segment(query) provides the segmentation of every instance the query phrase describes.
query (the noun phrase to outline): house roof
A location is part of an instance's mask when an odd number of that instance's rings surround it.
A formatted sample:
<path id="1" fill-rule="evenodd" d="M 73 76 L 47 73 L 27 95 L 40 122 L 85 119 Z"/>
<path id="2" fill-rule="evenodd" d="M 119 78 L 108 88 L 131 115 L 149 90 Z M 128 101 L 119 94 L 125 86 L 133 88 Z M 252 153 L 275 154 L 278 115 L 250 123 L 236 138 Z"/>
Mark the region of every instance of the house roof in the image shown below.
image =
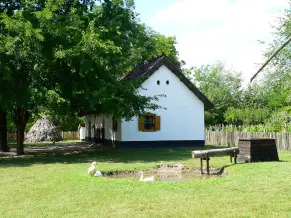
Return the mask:
<path id="1" fill-rule="evenodd" d="M 206 109 L 210 109 L 214 107 L 213 103 L 188 79 L 185 76 L 182 72 L 165 54 L 162 55 L 154 58 L 137 65 L 136 69 L 135 69 L 127 74 L 123 79 L 124 80 L 144 79 L 146 80 L 147 79 L 162 66 L 164 65 L 174 73 L 180 80 L 182 82 L 204 103 Z"/>

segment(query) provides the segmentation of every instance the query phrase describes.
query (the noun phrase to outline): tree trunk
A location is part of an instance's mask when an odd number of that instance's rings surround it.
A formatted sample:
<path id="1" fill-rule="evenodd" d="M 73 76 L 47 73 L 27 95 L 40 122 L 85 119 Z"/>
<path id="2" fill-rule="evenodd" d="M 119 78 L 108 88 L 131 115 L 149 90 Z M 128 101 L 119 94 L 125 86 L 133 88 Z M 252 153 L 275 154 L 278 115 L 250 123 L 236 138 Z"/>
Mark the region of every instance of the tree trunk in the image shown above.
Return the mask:
<path id="1" fill-rule="evenodd" d="M 11 149 L 8 147 L 7 138 L 7 125 L 6 112 L 1 109 L 0 110 L 0 151 L 7 152 Z"/>
<path id="2" fill-rule="evenodd" d="M 16 109 L 15 109 L 12 114 L 12 117 L 16 126 L 17 130 L 17 155 L 23 155 L 24 153 L 24 131 L 29 118 L 29 112 L 25 109 L 21 107 Z"/>
<path id="3" fill-rule="evenodd" d="M 24 153 L 24 132 L 25 126 L 24 128 L 21 124 L 21 126 L 17 127 L 17 155 L 23 155 Z"/>

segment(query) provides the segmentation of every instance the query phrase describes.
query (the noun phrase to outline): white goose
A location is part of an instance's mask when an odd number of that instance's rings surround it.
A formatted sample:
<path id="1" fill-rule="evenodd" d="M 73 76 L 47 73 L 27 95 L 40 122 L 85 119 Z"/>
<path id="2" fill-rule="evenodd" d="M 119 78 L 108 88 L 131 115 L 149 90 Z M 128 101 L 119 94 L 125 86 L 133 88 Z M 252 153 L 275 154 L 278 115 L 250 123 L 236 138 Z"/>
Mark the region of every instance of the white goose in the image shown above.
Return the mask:
<path id="1" fill-rule="evenodd" d="M 93 176 L 96 172 L 96 166 L 95 168 L 96 164 L 96 163 L 95 160 L 92 164 L 92 166 L 90 166 L 88 170 L 88 174 L 89 176 Z"/>
<path id="2" fill-rule="evenodd" d="M 94 175 L 94 177 L 102 177 L 102 175 L 101 171 L 96 171 Z"/>
<path id="3" fill-rule="evenodd" d="M 155 180 L 154 176 L 144 178 L 144 174 L 143 171 L 139 171 L 141 172 L 138 172 L 138 174 L 141 174 L 140 179 L 140 181 L 155 181 Z"/>

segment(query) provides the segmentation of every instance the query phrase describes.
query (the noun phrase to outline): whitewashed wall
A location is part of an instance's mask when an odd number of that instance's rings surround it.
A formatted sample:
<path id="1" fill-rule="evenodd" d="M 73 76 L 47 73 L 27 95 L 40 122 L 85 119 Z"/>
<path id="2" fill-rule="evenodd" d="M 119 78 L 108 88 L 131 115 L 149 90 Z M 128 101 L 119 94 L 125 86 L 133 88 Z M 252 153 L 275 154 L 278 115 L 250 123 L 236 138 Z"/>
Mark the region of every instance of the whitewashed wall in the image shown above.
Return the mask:
<path id="1" fill-rule="evenodd" d="M 93 115 L 87 115 L 89 116 L 85 116 L 85 120 L 86 136 L 87 138 L 89 135 L 89 130 L 88 125 L 89 127 L 89 121 L 91 121 L 91 126 L 95 124 L 95 127 L 98 128 L 102 128 L 103 126 L 103 119 L 104 121 L 105 135 L 105 139 L 115 141 L 121 141 L 121 122 L 122 121 L 118 120 L 117 132 L 114 132 L 112 129 L 112 117 L 110 116 L 108 117 L 104 115 L 97 116 Z M 94 135 L 93 128 L 91 128 L 91 137 L 95 136 Z"/>
<path id="2" fill-rule="evenodd" d="M 86 140 L 85 139 L 85 134 L 86 128 L 84 127 L 80 127 L 79 131 L 79 135 L 80 141 Z"/>
<path id="3" fill-rule="evenodd" d="M 121 124 L 122 128 L 122 141 L 148 141 L 171 140 L 204 140 L 204 103 L 198 99 L 195 94 L 184 85 L 175 74 L 173 74 L 167 67 L 163 66 L 158 70 L 152 76 L 143 83 L 142 87 L 148 90 L 138 89 L 142 95 L 152 96 L 165 93 L 166 97 L 162 97 L 158 103 L 161 106 L 167 108 L 167 110 L 161 109 L 154 111 L 158 116 L 161 116 L 161 131 L 153 132 L 144 132 L 138 131 L 138 118 L 134 117 L 131 121 L 127 122 L 123 121 Z M 160 85 L 156 85 L 158 80 L 160 81 Z M 165 84 L 168 79 L 169 85 Z"/>

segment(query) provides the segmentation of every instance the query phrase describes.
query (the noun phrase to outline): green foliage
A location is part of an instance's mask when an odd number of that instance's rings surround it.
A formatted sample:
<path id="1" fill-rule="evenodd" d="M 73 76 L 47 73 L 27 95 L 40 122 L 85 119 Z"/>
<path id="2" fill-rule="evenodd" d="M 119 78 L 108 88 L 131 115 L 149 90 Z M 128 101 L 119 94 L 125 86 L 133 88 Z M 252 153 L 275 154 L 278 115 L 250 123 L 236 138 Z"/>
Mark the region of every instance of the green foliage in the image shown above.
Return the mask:
<path id="1" fill-rule="evenodd" d="M 268 106 L 268 97 L 267 97 L 269 93 L 268 92 L 267 84 L 263 83 L 251 83 L 253 84 L 248 84 L 248 86 L 244 89 L 242 93 L 240 105 L 239 107 L 242 108 L 252 108 L 256 109 L 269 107 Z"/>
<path id="2" fill-rule="evenodd" d="M 76 114 L 93 113 L 113 114 L 117 117 L 123 117 L 127 119 L 143 113 L 147 110 L 159 108 L 158 103 L 158 96 L 147 97 L 139 95 L 136 89 L 139 84 L 120 80 L 125 73 L 132 69 L 141 61 L 160 54 L 165 53 L 178 63 L 175 38 L 161 35 L 139 23 L 137 15 L 134 11 L 134 2 L 130 0 L 100 0 L 96 1 L 90 0 L 74 0 L 70 1 L 60 0 L 49 0 L 45 1 L 0 1 L 0 106 L 6 111 L 10 112 L 17 130 L 23 134 L 27 122 L 32 123 L 42 113 L 46 113 L 52 117 L 54 121 L 67 130 L 75 129 L 82 120 L 76 118 Z M 35 117 L 28 119 L 33 113 Z"/>
<path id="3" fill-rule="evenodd" d="M 242 86 L 241 88 L 242 79 L 240 74 L 233 71 L 229 70 L 221 63 L 217 63 L 212 65 L 203 66 L 199 68 L 192 68 L 184 71 L 185 75 L 208 97 L 211 102 L 215 105 L 214 109 L 205 113 L 205 119 L 206 125 L 218 124 L 219 123 L 224 123 L 224 119 L 223 115 L 229 107 L 236 107 L 239 105 L 242 92 Z"/>
<path id="4" fill-rule="evenodd" d="M 291 45 L 290 43 L 282 49 L 270 64 L 269 64 L 265 74 L 264 81 L 268 90 L 268 94 L 267 98 L 269 106 L 276 109 L 283 107 L 290 106 L 291 102 L 291 72 L 290 68 L 291 52 Z M 289 8 L 284 11 L 278 19 L 278 23 L 275 28 L 274 35 L 274 40 L 269 46 L 265 54 L 266 58 L 277 48 L 290 36 L 291 32 L 291 9 Z M 288 2 L 291 4 L 291 1 Z"/>
<path id="5" fill-rule="evenodd" d="M 251 132 L 291 132 L 291 113 L 290 106 L 273 112 L 269 109 L 265 108 L 247 108 L 243 109 L 233 108 L 229 108 L 225 114 L 225 119 L 230 124 L 225 126 L 223 125 L 219 125 L 211 126 L 207 127 L 207 130 L 214 131 L 221 131 L 230 132 L 234 131 Z"/>
<path id="6" fill-rule="evenodd" d="M 269 120 L 268 119 L 267 124 L 271 130 L 269 131 L 277 132 L 281 132 L 279 131 L 286 132 L 291 132 L 291 114 L 286 111 L 278 111 L 280 112 L 273 113 Z"/>
<path id="7" fill-rule="evenodd" d="M 165 51 L 174 56 L 174 39 L 147 33 L 138 22 L 137 16 L 134 11 L 133 1 L 121 0 L 107 1 L 74 0 L 70 1 L 60 0 L 48 0 L 35 2 L 23 1 L 16 1 L 11 4 L 5 0 L 0 2 L 0 84 L 0 106 L 6 111 L 11 112 L 18 131 L 22 134 L 31 115 L 47 110 L 52 114 L 56 114 L 66 119 L 71 115 L 80 112 L 84 112 L 112 114 L 129 119 L 133 116 L 142 113 L 147 109 L 157 109 L 158 96 L 148 97 L 139 95 L 136 89 L 138 85 L 120 80 L 126 71 L 136 65 L 132 58 L 133 52 L 142 48 L 145 41 L 139 40 L 144 35 L 148 36 L 144 40 L 157 41 L 150 56 L 162 52 L 162 48 L 169 44 Z"/>
<path id="8" fill-rule="evenodd" d="M 261 124 L 265 122 L 270 116 L 270 110 L 266 108 L 245 108 L 239 109 L 241 108 L 235 108 L 231 107 L 229 108 L 228 108 L 224 115 L 225 119 L 226 122 L 231 124 L 240 125 L 244 124 L 248 125 L 253 124 Z"/>
<path id="9" fill-rule="evenodd" d="M 0 100 L 2 108 L 11 110 L 19 107 L 23 107 L 36 111 L 38 110 L 37 104 L 44 99 L 43 93 L 45 90 L 43 83 L 42 71 L 43 67 L 42 65 L 41 44 L 44 39 L 40 32 L 40 30 L 33 27 L 32 23 L 24 19 L 24 13 L 18 10 L 14 15 L 10 17 L 5 13 L 0 14 L 0 23 L 3 32 L 0 36 L 0 71 L 1 75 L 0 84 Z"/>
<path id="10" fill-rule="evenodd" d="M 126 69 L 123 73 L 133 70 L 136 66 L 138 64 L 146 60 L 159 56 L 163 54 L 167 55 L 176 65 L 181 67 L 182 63 L 178 59 L 178 52 L 175 46 L 176 46 L 177 42 L 175 37 L 167 37 L 159 33 L 148 27 L 144 24 L 137 24 L 135 31 L 135 37 L 131 38 L 130 41 L 133 46 L 129 54 L 125 57 L 123 62 L 127 70 Z"/>
<path id="11" fill-rule="evenodd" d="M 77 131 L 80 124 L 82 124 L 86 121 L 84 121 L 84 117 L 80 117 L 75 113 L 70 113 L 66 115 L 61 115 L 53 113 L 51 113 L 48 111 L 42 114 L 48 116 L 50 120 L 52 120 L 55 125 L 59 127 L 60 131 L 65 131 L 63 132 L 70 131 Z"/>
<path id="12" fill-rule="evenodd" d="M 154 39 L 154 35 L 148 32 L 137 21 L 137 17 L 133 10 L 133 4 L 129 1 L 100 1 L 100 4 L 96 4 L 93 10 L 85 16 L 75 15 L 73 8 L 65 15 L 54 13 L 54 10 L 47 6 L 44 11 L 38 12 L 37 16 L 43 29 L 44 34 L 54 38 L 55 50 L 52 50 L 52 56 L 55 57 L 53 66 L 51 65 L 50 72 L 54 72 L 54 79 L 56 86 L 54 90 L 61 98 L 66 100 L 63 106 L 62 113 L 67 112 L 71 109 L 74 112 L 83 112 L 113 114 L 118 117 L 124 117 L 128 119 L 135 115 L 143 113 L 147 109 L 154 109 L 158 108 L 157 102 L 158 96 L 150 97 L 140 96 L 136 90 L 138 84 L 133 84 L 132 82 L 120 81 L 125 72 L 134 67 L 140 60 L 137 58 L 153 56 L 161 52 L 158 47 L 161 43 L 157 42 L 150 51 L 142 56 L 136 55 L 136 51 L 140 50 L 145 51 L 144 43 Z M 49 21 L 53 18 L 57 20 L 61 19 L 65 20 L 60 23 L 61 28 L 58 28 Z M 169 45 L 169 52 L 175 49 L 173 40 L 173 44 Z M 62 46 L 58 45 L 59 39 L 63 39 Z M 166 38 L 159 35 L 159 41 Z M 159 47 L 164 47 L 165 43 Z M 55 107 L 59 110 L 60 106 Z M 56 7 L 54 3 L 52 8 Z M 74 20 L 73 24 L 70 20 Z M 49 46 L 51 49 L 51 42 Z"/>
<path id="13" fill-rule="evenodd" d="M 37 114 L 31 114 L 30 118 L 29 119 L 25 128 L 25 132 L 28 132 L 31 128 L 43 115 L 47 116 L 51 120 L 52 120 L 55 125 L 59 127 L 60 131 L 65 131 L 63 132 L 72 131 L 77 131 L 79 126 L 79 125 L 84 123 L 84 117 L 80 117 L 76 115 L 78 114 L 71 113 L 67 115 L 60 115 L 53 112 L 50 113 L 49 111 L 45 110 Z M 7 124 L 8 130 L 11 133 L 15 133 L 17 130 L 15 125 L 11 116 L 8 116 Z"/>
<path id="14" fill-rule="evenodd" d="M 274 132 L 291 132 L 291 123 L 285 123 L 285 125 L 283 125 L 278 122 L 274 121 L 270 121 L 270 122 L 265 124 L 249 125 L 219 125 L 209 126 L 204 130 L 209 131 L 229 132 Z"/>

